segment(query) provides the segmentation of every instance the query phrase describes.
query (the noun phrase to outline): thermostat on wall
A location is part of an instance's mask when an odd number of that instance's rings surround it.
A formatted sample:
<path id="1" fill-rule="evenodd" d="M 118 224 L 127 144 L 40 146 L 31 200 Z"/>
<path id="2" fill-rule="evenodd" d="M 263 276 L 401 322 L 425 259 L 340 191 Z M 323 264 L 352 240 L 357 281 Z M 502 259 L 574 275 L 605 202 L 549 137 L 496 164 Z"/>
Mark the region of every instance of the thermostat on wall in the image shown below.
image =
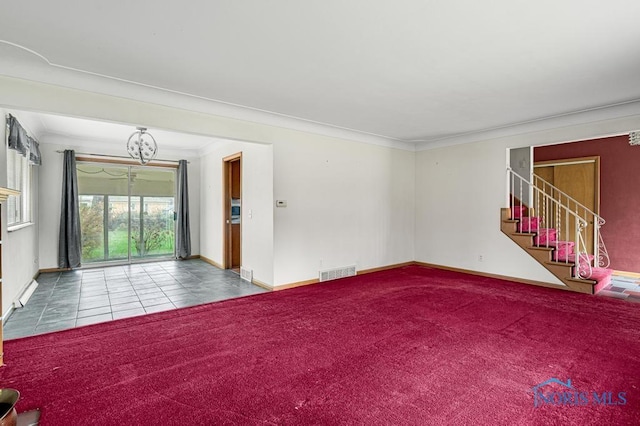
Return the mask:
<path id="1" fill-rule="evenodd" d="M 286 200 L 276 200 L 276 207 L 287 207 L 287 204 Z"/>

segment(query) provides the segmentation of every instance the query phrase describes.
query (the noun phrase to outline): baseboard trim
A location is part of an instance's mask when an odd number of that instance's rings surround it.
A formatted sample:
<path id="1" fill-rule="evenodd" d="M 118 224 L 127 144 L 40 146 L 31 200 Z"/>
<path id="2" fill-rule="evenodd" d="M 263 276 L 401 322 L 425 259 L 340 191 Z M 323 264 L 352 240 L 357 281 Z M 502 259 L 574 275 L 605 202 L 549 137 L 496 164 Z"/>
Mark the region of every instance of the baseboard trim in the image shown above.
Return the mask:
<path id="1" fill-rule="evenodd" d="M 257 286 L 270 291 L 274 291 L 275 290 L 273 286 L 270 285 L 254 279 L 253 281 L 252 279 L 252 284 L 256 285 Z"/>
<path id="2" fill-rule="evenodd" d="M 11 304 L 9 309 L 4 314 L 1 318 L 2 325 L 4 325 L 15 309 L 14 305 L 12 304 Z"/>
<path id="3" fill-rule="evenodd" d="M 319 279 L 314 279 L 310 280 L 302 281 L 292 283 L 274 286 L 272 290 L 277 291 L 289 289 L 302 286 L 310 285 L 319 283 Z"/>
<path id="4" fill-rule="evenodd" d="M 220 269 L 224 269 L 221 264 L 218 263 L 213 260 L 201 255 L 198 255 L 198 258 L 203 261 L 211 265 Z M 258 280 L 253 279 L 251 283 L 257 286 L 265 289 L 271 291 L 275 290 L 274 286 L 269 285 Z"/>
<path id="5" fill-rule="evenodd" d="M 410 262 L 406 262 L 390 265 L 357 271 L 357 275 L 367 274 L 389 270 L 403 267 L 416 265 L 416 261 L 408 261 Z"/>
<path id="6" fill-rule="evenodd" d="M 63 272 L 70 271 L 73 269 L 69 268 L 47 268 L 43 269 L 40 269 L 38 273 L 38 275 L 42 273 L 46 273 Z"/>
<path id="7" fill-rule="evenodd" d="M 367 274 L 377 272 L 393 269 L 401 267 L 415 265 L 416 262 L 410 261 L 402 263 L 389 265 L 381 267 L 374 268 L 357 271 L 356 274 L 359 275 Z M 318 278 L 309 280 L 302 281 L 286 284 L 274 286 L 273 289 L 275 291 L 283 290 L 308 285 L 317 284 L 320 282 Z"/>
<path id="8" fill-rule="evenodd" d="M 568 287 L 556 284 L 520 278 L 465 269 L 430 263 L 414 261 L 400 263 L 357 271 L 357 275 L 361 275 L 399 268 L 412 265 L 463 273 L 490 278 L 505 280 L 519 283 L 563 290 L 570 290 Z M 279 291 L 304 286 L 316 284 L 320 282 L 318 279 L 313 279 L 273 286 L 255 279 L 251 282 L 255 285 L 270 291 Z M 220 269 L 224 269 L 221 264 L 202 255 L 193 255 L 188 259 L 199 259 Z M 72 268 L 49 268 L 39 270 L 33 279 L 36 279 L 41 273 L 70 271 Z M 614 271 L 614 275 L 622 275 L 640 278 L 640 273 L 636 273 L 621 271 Z"/>
<path id="9" fill-rule="evenodd" d="M 218 263 L 213 260 L 201 255 L 199 255 L 199 259 L 216 267 L 220 269 L 224 269 L 221 264 Z"/>
<path id="10" fill-rule="evenodd" d="M 629 277 L 636 278 L 640 278 L 640 273 L 635 272 L 621 271 L 614 270 L 612 275 Z"/>
<path id="11" fill-rule="evenodd" d="M 568 291 L 572 291 L 569 287 L 561 285 L 550 283 L 513 277 L 503 275 L 487 273 L 471 270 L 447 266 L 416 261 L 412 263 L 418 266 L 420 266 L 463 273 L 471 275 L 516 282 L 519 283 L 544 287 L 558 289 Z"/>

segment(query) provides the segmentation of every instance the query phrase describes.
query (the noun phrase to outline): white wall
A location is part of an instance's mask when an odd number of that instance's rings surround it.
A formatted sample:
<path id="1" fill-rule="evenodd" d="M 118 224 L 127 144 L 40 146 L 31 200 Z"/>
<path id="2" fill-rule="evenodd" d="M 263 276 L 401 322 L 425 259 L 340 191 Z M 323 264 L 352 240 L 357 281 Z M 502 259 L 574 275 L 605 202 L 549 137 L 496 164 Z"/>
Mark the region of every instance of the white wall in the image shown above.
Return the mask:
<path id="1" fill-rule="evenodd" d="M 248 258 L 243 252 L 243 264 L 261 256 L 268 263 L 273 253 L 273 273 L 263 266 L 245 265 L 260 273 L 255 278 L 276 285 L 316 278 L 319 269 L 355 263 L 359 269 L 377 267 L 413 260 L 414 202 L 414 153 L 387 147 L 371 145 L 272 126 L 127 99 L 0 76 L 0 104 L 25 109 L 125 123 L 143 124 L 149 127 L 273 145 L 273 195 L 289 201 L 289 207 L 273 212 L 273 223 L 257 225 L 260 235 L 273 234 L 273 248 L 269 239 L 245 246 L 256 253 Z M 49 253 L 57 236 L 55 221 L 41 227 L 43 235 L 42 254 Z M 215 260 L 218 243 L 208 241 L 217 230 L 208 228 L 201 233 L 210 245 L 202 254 Z M 49 182 L 56 173 L 49 173 L 40 180 Z M 43 259 L 41 268 L 52 266 L 52 261 Z M 48 194 L 55 194 L 60 189 L 42 188 Z M 206 173 L 216 173 L 206 166 Z M 264 219 L 259 215 L 254 223 Z"/>
<path id="2" fill-rule="evenodd" d="M 6 223 L 7 217 L 5 208 L 2 209 L 2 277 L 2 315 L 7 314 L 11 306 L 38 273 L 38 234 L 39 210 L 37 200 L 39 191 L 38 184 L 39 167 L 33 167 L 33 194 L 34 198 L 33 215 L 34 225 L 8 232 Z M 3 122 L 0 131 L 0 139 L 2 143 L 0 150 L 0 186 L 6 187 L 7 181 L 6 154 L 6 126 Z M 14 115 L 29 132 L 28 122 L 21 120 L 19 113 Z M 3 118 L 8 111 L 0 109 Z"/>
<path id="3" fill-rule="evenodd" d="M 640 115 L 584 124 L 455 146 L 416 152 L 416 260 L 424 262 L 558 284 L 558 280 L 504 235 L 500 231 L 500 208 L 508 207 L 506 200 L 506 179 L 507 149 L 587 139 L 623 133 L 640 127 Z M 481 254 L 484 261 L 478 261 Z"/>
<path id="4" fill-rule="evenodd" d="M 244 215 L 250 207 L 255 213 L 253 222 L 244 219 L 250 230 L 245 233 L 243 264 L 254 270 L 256 279 L 275 286 L 315 278 L 319 269 L 356 264 L 359 270 L 414 260 L 534 280 L 557 282 L 551 275 L 499 231 L 499 209 L 506 206 L 506 178 L 507 149 L 601 137 L 640 128 L 640 116 L 633 115 L 547 130 L 418 152 L 372 145 L 127 99 L 8 78 L 0 77 L 0 105 L 147 126 L 231 139 L 270 144 L 273 161 L 265 160 L 269 154 L 256 152 L 254 195 L 242 195 L 251 206 L 245 204 Z M 226 150 L 236 152 L 237 148 L 230 144 L 218 152 L 209 152 L 201 165 L 193 158 L 190 170 L 191 194 L 203 194 L 201 210 L 196 196 L 191 197 L 194 215 L 201 211 L 204 216 L 202 233 L 198 227 L 199 220 L 192 219 L 193 251 L 217 261 L 221 260 L 220 220 L 214 216 L 223 212 L 214 191 L 221 176 L 221 158 Z M 43 217 L 41 221 L 41 268 L 55 267 L 60 171 L 45 165 L 41 171 Z M 287 200 L 288 207 L 275 209 L 273 199 Z M 268 198 L 273 219 L 271 224 L 265 202 Z M 272 191 L 269 190 L 269 166 L 272 172 Z M 196 249 L 201 233 L 203 250 Z M 254 177 L 244 176 L 245 183 L 252 182 Z"/>
<path id="5" fill-rule="evenodd" d="M 55 151 L 67 149 L 77 149 L 75 140 L 70 140 L 55 136 L 48 136 L 44 135 L 41 139 L 42 166 L 40 172 L 40 196 L 38 202 L 43 212 L 38 228 L 40 239 L 39 253 L 40 261 L 40 269 L 57 268 L 59 227 L 62 186 L 62 165 L 63 155 Z M 200 158 L 184 158 L 189 161 L 188 168 L 190 218 L 192 255 L 200 254 Z M 103 144 L 95 144 L 91 153 L 109 155 L 122 155 L 122 152 Z M 163 153 L 163 159 L 176 160 L 182 159 L 179 155 L 168 153 Z M 78 152 L 86 152 L 86 148 Z"/>
<path id="6" fill-rule="evenodd" d="M 263 145 L 230 141 L 216 146 L 211 152 L 202 158 L 202 234 L 201 255 L 222 264 L 222 158 L 238 152 L 243 152 L 242 265 L 254 271 L 254 279 L 276 286 L 317 278 L 318 270 L 355 264 L 358 270 L 395 264 L 413 260 L 414 208 L 415 181 L 414 176 L 414 152 L 339 140 L 292 131 L 290 136 L 270 145 Z M 287 208 L 275 208 L 275 199 L 287 201 Z M 247 218 L 251 209 L 252 219 Z"/>
<path id="7" fill-rule="evenodd" d="M 413 260 L 414 204 L 414 156 L 412 152 L 291 131 L 271 146 L 230 141 L 216 146 L 211 152 L 202 158 L 202 234 L 201 255 L 222 264 L 222 158 L 237 152 L 243 152 L 243 216 L 242 265 L 253 270 L 255 279 L 276 286 L 316 278 L 320 269 L 356 264 L 359 270 L 405 262 Z M 287 200 L 287 208 L 275 208 L 275 199 Z M 251 209 L 252 219 L 247 218 Z"/>
<path id="8" fill-rule="evenodd" d="M 223 264 L 223 242 L 222 233 L 224 220 L 223 216 L 222 159 L 237 152 L 242 152 L 242 186 L 241 249 L 242 266 L 252 270 L 254 279 L 273 286 L 273 147 L 268 145 L 230 141 L 216 143 L 209 153 L 201 158 L 201 255 L 220 264 Z"/>
<path id="9" fill-rule="evenodd" d="M 287 208 L 275 208 L 274 223 L 274 282 L 278 285 L 317 278 L 319 270 L 356 264 L 358 270 L 406 262 L 414 260 L 414 209 L 415 177 L 413 152 L 311 135 L 297 135 L 293 131 L 291 137 L 274 144 L 274 195 L 276 200 L 286 200 Z"/>

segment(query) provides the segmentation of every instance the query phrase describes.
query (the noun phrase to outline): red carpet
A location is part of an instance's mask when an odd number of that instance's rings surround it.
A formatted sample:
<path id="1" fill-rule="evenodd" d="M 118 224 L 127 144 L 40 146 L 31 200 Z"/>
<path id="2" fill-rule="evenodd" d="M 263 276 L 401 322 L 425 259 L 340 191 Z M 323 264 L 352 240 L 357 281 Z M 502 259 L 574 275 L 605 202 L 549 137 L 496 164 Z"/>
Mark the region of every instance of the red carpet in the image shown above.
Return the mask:
<path id="1" fill-rule="evenodd" d="M 5 342 L 5 366 L 0 371 L 0 386 L 17 388 L 22 394 L 17 411 L 42 408 L 42 425 L 97 425 L 323 424 L 467 424 L 561 424 L 640 425 L 640 305 L 620 301 L 418 267 L 405 268 L 309 286 Z M 534 387 L 550 381 L 534 394 Z"/>

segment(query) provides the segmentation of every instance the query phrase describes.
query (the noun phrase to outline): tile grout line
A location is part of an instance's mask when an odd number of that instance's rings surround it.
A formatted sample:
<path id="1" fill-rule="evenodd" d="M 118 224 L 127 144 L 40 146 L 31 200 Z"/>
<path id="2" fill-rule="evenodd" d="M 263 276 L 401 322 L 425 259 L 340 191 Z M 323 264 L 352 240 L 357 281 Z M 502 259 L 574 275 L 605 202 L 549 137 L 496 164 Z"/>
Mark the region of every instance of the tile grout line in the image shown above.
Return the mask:
<path id="1" fill-rule="evenodd" d="M 238 278 L 199 260 L 185 262 L 167 261 L 158 262 L 147 268 L 141 267 L 127 270 L 123 267 L 102 267 L 99 272 L 95 270 L 88 271 L 84 270 L 58 273 L 50 282 L 43 281 L 37 296 L 45 299 L 42 308 L 38 308 L 36 321 L 28 334 L 19 334 L 11 338 L 62 330 L 70 326 L 57 328 L 55 324 L 73 321 L 72 327 L 91 324 L 92 318 L 109 316 L 113 318 L 120 315 L 114 312 L 136 311 L 149 312 L 159 312 L 163 310 L 178 309 L 177 301 L 183 294 L 166 294 L 164 287 L 179 286 L 173 290 L 183 289 L 187 299 L 192 299 L 183 306 L 191 306 L 215 300 L 220 300 L 265 292 L 251 285 L 238 282 Z M 74 318 L 41 323 L 48 309 L 64 311 L 64 306 L 73 305 Z M 113 304 L 114 295 L 119 292 L 113 292 L 109 285 L 110 281 L 122 281 L 126 278 L 126 288 L 136 294 L 123 297 L 121 303 Z M 90 298 L 95 289 L 97 300 L 101 300 L 99 296 L 106 296 L 109 305 L 80 309 L 82 301 L 85 297 Z M 156 292 L 168 301 L 146 306 L 144 302 L 144 295 Z M 137 302 L 140 307 L 119 311 L 112 311 L 115 305 Z M 108 307 L 110 312 L 79 317 L 81 311 L 99 310 Z M 12 335 L 11 330 L 20 330 L 19 326 L 14 327 L 10 316 L 5 327 L 6 336 Z M 242 291 L 233 294 L 229 294 L 227 285 L 235 286 Z M 137 287 L 135 281 L 141 284 L 154 283 L 150 286 Z M 68 301 L 70 291 L 76 302 Z M 164 281 L 172 283 L 166 286 L 159 285 Z M 163 306 L 168 309 L 159 309 L 155 306 Z M 145 294 L 137 292 L 151 290 Z"/>

